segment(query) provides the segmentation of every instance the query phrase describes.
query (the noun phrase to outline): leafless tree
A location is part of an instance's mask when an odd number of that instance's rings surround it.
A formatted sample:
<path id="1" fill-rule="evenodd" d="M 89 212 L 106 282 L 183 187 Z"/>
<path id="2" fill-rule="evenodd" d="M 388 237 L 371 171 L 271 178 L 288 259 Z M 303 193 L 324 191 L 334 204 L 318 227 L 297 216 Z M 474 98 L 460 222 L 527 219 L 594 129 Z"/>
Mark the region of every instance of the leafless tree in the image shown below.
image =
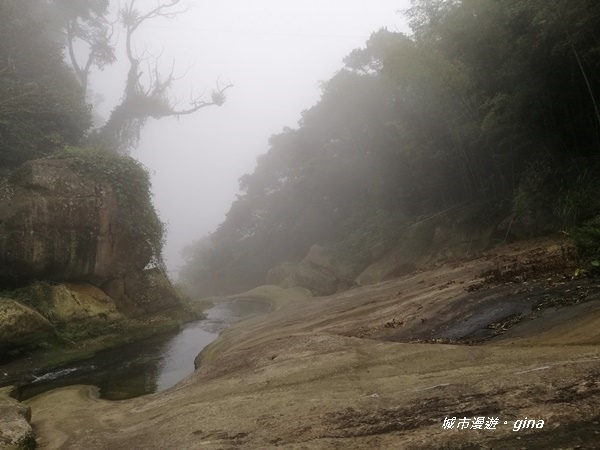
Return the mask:
<path id="1" fill-rule="evenodd" d="M 203 93 L 197 95 L 192 93 L 186 107 L 179 107 L 181 101 L 176 101 L 171 94 L 171 88 L 177 79 L 174 74 L 174 64 L 168 74 L 164 74 L 159 70 L 160 56 L 156 56 L 147 51 L 137 52 L 134 44 L 136 32 L 147 22 L 157 18 L 173 18 L 187 11 L 180 0 L 156 0 L 150 10 L 139 9 L 136 0 L 128 0 L 119 10 L 118 20 L 111 22 L 108 18 L 108 2 L 104 0 L 89 0 L 93 5 L 88 5 L 85 15 L 80 12 L 71 14 L 65 25 L 69 57 L 82 86 L 87 90 L 90 71 L 94 68 L 101 69 L 116 61 L 115 50 L 116 43 L 114 37 L 115 26 L 120 25 L 124 31 L 124 48 L 129 67 L 127 73 L 123 95 L 120 103 L 113 109 L 107 122 L 102 128 L 96 131 L 93 137 L 112 148 L 125 153 L 138 145 L 141 131 L 149 118 L 159 119 L 164 117 L 188 115 L 210 106 L 221 106 L 225 100 L 225 91 L 233 85 L 218 81 L 208 100 Z M 78 40 L 83 41 L 89 49 L 84 61 L 78 61 L 75 46 Z M 143 5 L 151 3 L 144 0 Z"/>

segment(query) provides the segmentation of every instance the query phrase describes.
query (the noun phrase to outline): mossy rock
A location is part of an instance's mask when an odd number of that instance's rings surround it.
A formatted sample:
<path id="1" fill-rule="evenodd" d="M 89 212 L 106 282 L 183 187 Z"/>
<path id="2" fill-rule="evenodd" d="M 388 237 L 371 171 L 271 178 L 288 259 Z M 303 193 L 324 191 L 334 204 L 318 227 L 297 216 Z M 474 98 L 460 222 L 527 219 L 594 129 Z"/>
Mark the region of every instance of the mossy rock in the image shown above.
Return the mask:
<path id="1" fill-rule="evenodd" d="M 84 321 L 120 321 L 122 317 L 117 310 L 114 301 L 102 290 L 92 285 L 85 283 L 50 284 L 41 282 L 37 282 L 16 291 L 18 296 L 36 309 L 50 321 L 57 324 L 65 324 Z"/>
<path id="2" fill-rule="evenodd" d="M 32 342 L 47 334 L 53 327 L 51 323 L 34 309 L 10 298 L 0 298 L 0 348 L 9 348 L 24 345 Z"/>

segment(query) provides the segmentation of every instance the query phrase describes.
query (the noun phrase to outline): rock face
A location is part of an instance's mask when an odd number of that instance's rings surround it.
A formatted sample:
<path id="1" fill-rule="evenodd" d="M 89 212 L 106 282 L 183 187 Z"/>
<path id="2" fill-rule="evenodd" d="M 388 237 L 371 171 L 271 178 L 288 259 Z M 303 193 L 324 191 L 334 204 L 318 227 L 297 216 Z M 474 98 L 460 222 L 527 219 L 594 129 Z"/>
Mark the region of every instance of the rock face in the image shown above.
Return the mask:
<path id="1" fill-rule="evenodd" d="M 176 327 L 181 323 L 198 317 L 158 268 L 145 270 L 160 242 L 163 228 L 150 202 L 147 174 L 131 160 L 65 151 L 65 159 L 44 159 L 27 162 L 11 175 L 7 181 L 0 181 L 0 334 L 0 364 L 10 364 L 33 352 L 47 351 L 59 353 L 61 348 L 72 348 L 75 354 L 89 343 L 96 348 L 133 337 L 147 336 Z"/>
<path id="2" fill-rule="evenodd" d="M 300 287 L 308 289 L 315 295 L 329 295 L 334 293 L 341 289 L 346 289 L 352 285 L 352 268 L 349 266 L 338 261 L 332 257 L 328 249 L 314 244 L 309 250 L 303 260 L 297 263 L 289 262 L 280 263 L 267 272 L 266 285 L 277 285 L 284 288 Z"/>
<path id="3" fill-rule="evenodd" d="M 125 318 L 119 313 L 113 300 L 97 287 L 84 283 L 49 284 L 41 282 L 37 282 L 31 285 L 12 292 L 15 298 L 26 301 L 28 305 L 11 298 L 0 298 L 0 353 L 26 347 L 31 344 L 47 339 L 52 339 L 52 333 L 56 328 L 87 329 L 97 329 L 112 323 L 121 322 Z"/>
<path id="4" fill-rule="evenodd" d="M 73 449 L 264 449 L 351 450 L 380 449 L 500 449 L 599 448 L 600 294 L 596 279 L 561 277 L 559 282 L 548 283 L 547 274 L 573 274 L 573 268 L 563 260 L 562 242 L 541 240 L 492 251 L 478 258 L 445 265 L 374 286 L 361 287 L 324 298 L 288 302 L 274 312 L 236 324 L 203 350 L 198 369 L 175 388 L 158 394 L 116 402 L 99 400 L 95 388 L 76 386 L 47 392 L 28 401 L 33 411 L 32 424 L 46 448 Z M 499 266 L 511 274 L 515 260 L 530 277 L 526 283 L 509 281 L 485 283 L 481 273 Z M 444 416 L 466 418 L 470 428 L 474 416 L 500 419 L 496 429 L 443 429 Z M 504 304 L 520 307 L 528 315 L 522 320 L 503 330 L 498 309 Z M 475 345 L 457 345 L 471 340 L 473 330 L 500 333 Z M 544 429 L 514 429 L 525 418 L 545 421 Z M 574 302 L 560 307 L 550 301 L 544 311 L 532 308 L 541 298 Z"/>
<path id="5" fill-rule="evenodd" d="M 124 233 L 119 223 L 119 211 L 116 195 L 111 185 L 84 179 L 71 169 L 68 160 L 52 159 L 44 159 L 27 162 L 11 176 L 10 180 L 0 186 L 0 282 L 22 283 L 32 279 L 81 280 L 98 283 L 131 271 L 143 269 L 152 257 L 152 249 L 149 243 L 134 241 Z"/>
<path id="6" fill-rule="evenodd" d="M 331 251 L 327 248 L 317 245 L 310 246 L 311 247 L 302 261 L 316 265 L 326 269 L 335 275 L 340 282 L 345 283 L 349 281 L 352 277 L 352 269 L 349 265 L 345 264 L 332 256 Z"/>

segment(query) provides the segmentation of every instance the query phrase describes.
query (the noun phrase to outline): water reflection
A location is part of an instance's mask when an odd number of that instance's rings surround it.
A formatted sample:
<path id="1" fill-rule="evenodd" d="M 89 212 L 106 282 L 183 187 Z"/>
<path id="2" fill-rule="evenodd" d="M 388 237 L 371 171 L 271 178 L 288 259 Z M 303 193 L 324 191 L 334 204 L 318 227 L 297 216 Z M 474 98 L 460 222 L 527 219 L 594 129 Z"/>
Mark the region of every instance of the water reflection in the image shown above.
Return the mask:
<path id="1" fill-rule="evenodd" d="M 194 359 L 202 349 L 216 338 L 217 333 L 208 331 L 193 324 L 189 324 L 181 330 L 179 334 L 173 339 L 167 343 L 161 351 L 164 356 L 159 363 L 158 374 L 155 391 L 161 391 L 172 386 L 189 374 L 194 371 Z"/>
<path id="2" fill-rule="evenodd" d="M 217 303 L 207 311 L 207 319 L 190 323 L 175 332 L 165 334 L 100 352 L 85 360 L 55 369 L 51 372 L 34 376 L 34 382 L 21 388 L 23 398 L 29 398 L 51 389 L 77 384 L 85 384 L 99 386 L 102 399 L 121 400 L 164 390 L 174 385 L 194 370 L 194 359 L 203 348 L 215 339 L 224 328 L 247 317 L 263 313 L 269 311 L 269 304 L 263 301 L 247 298 L 238 298 L 231 301 Z"/>

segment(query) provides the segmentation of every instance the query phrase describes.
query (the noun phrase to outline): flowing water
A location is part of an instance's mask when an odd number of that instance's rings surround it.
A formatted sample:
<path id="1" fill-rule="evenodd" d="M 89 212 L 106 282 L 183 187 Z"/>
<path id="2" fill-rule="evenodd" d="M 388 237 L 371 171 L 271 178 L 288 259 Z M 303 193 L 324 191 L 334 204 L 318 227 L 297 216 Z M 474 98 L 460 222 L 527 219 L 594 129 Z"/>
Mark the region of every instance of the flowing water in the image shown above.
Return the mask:
<path id="1" fill-rule="evenodd" d="M 268 303 L 259 299 L 249 298 L 238 298 L 230 301 L 216 303 L 213 307 L 206 311 L 206 319 L 187 324 L 175 332 L 164 334 L 114 348 L 98 352 L 92 357 L 60 367 L 48 373 L 34 374 L 34 380 L 29 384 L 21 387 L 22 398 L 29 398 L 51 389 L 76 384 L 85 384 L 99 386 L 101 399 L 119 400 L 162 391 L 174 385 L 194 370 L 194 359 L 202 349 L 214 340 L 223 329 L 236 322 L 249 317 L 267 312 L 271 309 Z"/>

